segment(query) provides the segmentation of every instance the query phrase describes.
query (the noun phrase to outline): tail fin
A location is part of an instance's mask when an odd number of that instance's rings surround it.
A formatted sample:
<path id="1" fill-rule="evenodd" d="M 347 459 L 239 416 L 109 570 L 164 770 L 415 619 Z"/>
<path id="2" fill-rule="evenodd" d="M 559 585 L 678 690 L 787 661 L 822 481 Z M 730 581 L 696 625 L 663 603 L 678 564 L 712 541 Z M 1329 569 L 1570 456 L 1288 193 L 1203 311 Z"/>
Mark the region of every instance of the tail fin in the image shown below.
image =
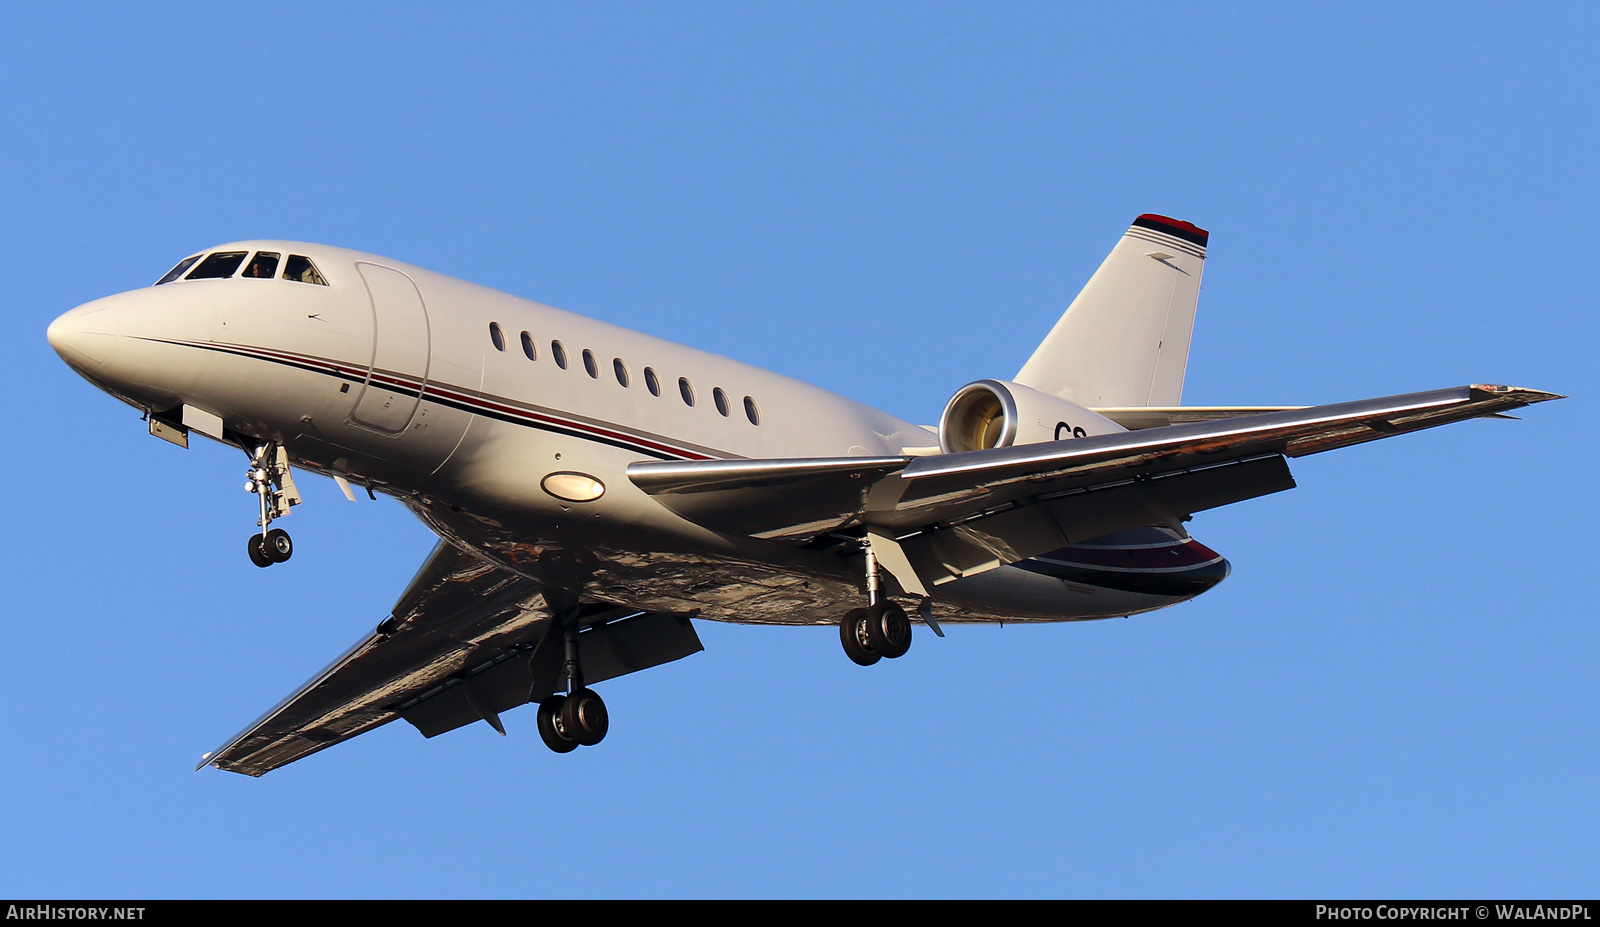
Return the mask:
<path id="1" fill-rule="evenodd" d="M 1180 401 L 1206 248 L 1209 233 L 1193 224 L 1147 213 L 1138 217 L 1017 375 L 1015 382 L 1091 407 L 1178 406 Z"/>

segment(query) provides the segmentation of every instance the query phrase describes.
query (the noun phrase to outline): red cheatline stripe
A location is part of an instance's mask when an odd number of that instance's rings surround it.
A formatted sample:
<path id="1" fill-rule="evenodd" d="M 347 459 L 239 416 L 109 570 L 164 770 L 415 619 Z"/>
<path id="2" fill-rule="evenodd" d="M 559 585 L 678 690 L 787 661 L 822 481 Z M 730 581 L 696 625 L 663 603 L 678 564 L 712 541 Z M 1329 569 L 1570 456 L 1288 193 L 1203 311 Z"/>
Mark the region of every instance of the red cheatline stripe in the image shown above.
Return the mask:
<path id="1" fill-rule="evenodd" d="M 418 380 L 397 377 L 373 370 L 372 381 L 450 400 L 466 406 L 526 420 L 558 426 L 589 435 L 632 444 L 660 452 L 696 460 L 718 459 L 703 453 L 656 441 L 623 431 L 604 428 L 582 421 L 535 412 L 475 397 L 432 383 L 423 388 Z M 225 349 L 247 356 L 254 355 L 266 358 L 319 367 L 358 380 L 367 379 L 367 370 L 342 365 L 320 358 L 242 345 L 220 343 L 212 345 L 188 342 L 190 346 Z"/>
<path id="2" fill-rule="evenodd" d="M 1040 555 L 1042 559 L 1088 567 L 1135 569 L 1167 569 L 1188 568 L 1210 564 L 1222 559 L 1220 555 L 1193 540 L 1166 545 L 1145 547 L 1068 547 Z"/>

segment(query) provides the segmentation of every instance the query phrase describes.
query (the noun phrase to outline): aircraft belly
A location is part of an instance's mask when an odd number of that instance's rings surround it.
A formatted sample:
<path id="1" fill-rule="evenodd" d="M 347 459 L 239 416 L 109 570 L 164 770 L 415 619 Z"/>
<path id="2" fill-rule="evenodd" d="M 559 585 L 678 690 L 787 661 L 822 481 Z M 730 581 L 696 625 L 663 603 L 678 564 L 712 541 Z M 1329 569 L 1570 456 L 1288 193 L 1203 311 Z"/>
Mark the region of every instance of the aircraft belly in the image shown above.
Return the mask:
<path id="1" fill-rule="evenodd" d="M 832 553 L 799 549 L 769 542 L 731 543 L 727 537 L 679 534 L 637 522 L 630 531 L 612 531 L 603 518 L 591 524 L 528 515 L 496 519 L 454 510 L 436 501 L 413 497 L 407 503 L 435 532 L 505 568 L 552 588 L 561 588 L 570 601 L 602 601 L 651 611 L 694 615 L 704 619 L 748 624 L 832 625 L 847 611 L 864 603 L 865 592 L 854 566 Z M 1070 580 L 1016 564 L 947 584 L 938 589 L 931 607 L 941 623 L 1044 622 L 1104 619 L 1151 611 L 1187 600 L 1211 584 L 1194 581 L 1177 593 L 1140 591 L 1127 574 L 1084 574 Z M 899 601 L 914 614 L 919 602 L 903 596 Z"/>
<path id="2" fill-rule="evenodd" d="M 695 615 L 712 620 L 768 624 L 827 624 L 837 621 L 841 605 L 863 596 L 856 578 L 836 556 L 754 541 L 746 548 L 714 535 L 686 537 L 644 523 L 619 531 L 604 518 L 574 521 L 571 511 L 556 517 L 526 513 L 502 513 L 498 519 L 456 510 L 441 501 L 412 497 L 405 502 L 436 533 L 502 567 L 537 582 L 570 601 L 602 601 L 652 611 Z"/>
<path id="3" fill-rule="evenodd" d="M 973 620 L 1035 622 L 1090 620 L 1117 617 L 1154 610 L 1181 602 L 1183 598 L 1152 595 L 1062 580 L 1012 566 L 1008 566 L 954 582 L 939 592 Z"/>
<path id="4" fill-rule="evenodd" d="M 1196 540 L 1165 527 L 1144 527 L 1127 530 L 1058 549 L 991 571 L 948 584 L 949 596 L 985 604 L 987 608 L 1009 609 L 1032 620 L 1073 620 L 1112 617 L 1152 610 L 1191 599 L 1225 579 L 1230 569 L 1226 559 Z"/>

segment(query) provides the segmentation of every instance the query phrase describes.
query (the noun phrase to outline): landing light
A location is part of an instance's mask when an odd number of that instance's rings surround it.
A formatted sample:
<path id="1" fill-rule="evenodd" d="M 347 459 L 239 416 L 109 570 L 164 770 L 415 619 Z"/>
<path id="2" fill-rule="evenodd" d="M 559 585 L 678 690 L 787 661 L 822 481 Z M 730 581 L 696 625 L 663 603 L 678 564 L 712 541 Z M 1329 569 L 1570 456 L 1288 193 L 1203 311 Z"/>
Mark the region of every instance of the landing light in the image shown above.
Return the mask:
<path id="1" fill-rule="evenodd" d="M 571 472 L 558 472 L 547 475 L 541 483 L 542 488 L 549 494 L 562 500 L 574 502 L 587 502 L 596 500 L 603 495 L 605 488 L 601 481 L 586 474 Z"/>

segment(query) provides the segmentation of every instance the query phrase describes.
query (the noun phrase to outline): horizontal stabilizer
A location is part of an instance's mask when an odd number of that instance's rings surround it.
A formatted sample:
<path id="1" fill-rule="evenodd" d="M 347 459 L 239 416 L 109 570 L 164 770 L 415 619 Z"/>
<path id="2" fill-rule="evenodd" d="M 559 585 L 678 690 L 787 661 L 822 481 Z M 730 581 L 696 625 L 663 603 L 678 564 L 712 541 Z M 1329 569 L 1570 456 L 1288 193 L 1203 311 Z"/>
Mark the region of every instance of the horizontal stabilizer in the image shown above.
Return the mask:
<path id="1" fill-rule="evenodd" d="M 1130 430 L 1137 430 L 1168 425 L 1215 421 L 1250 415 L 1303 409 L 1307 406 L 1180 406 L 1152 407 L 1098 407 L 1091 410 Z"/>

